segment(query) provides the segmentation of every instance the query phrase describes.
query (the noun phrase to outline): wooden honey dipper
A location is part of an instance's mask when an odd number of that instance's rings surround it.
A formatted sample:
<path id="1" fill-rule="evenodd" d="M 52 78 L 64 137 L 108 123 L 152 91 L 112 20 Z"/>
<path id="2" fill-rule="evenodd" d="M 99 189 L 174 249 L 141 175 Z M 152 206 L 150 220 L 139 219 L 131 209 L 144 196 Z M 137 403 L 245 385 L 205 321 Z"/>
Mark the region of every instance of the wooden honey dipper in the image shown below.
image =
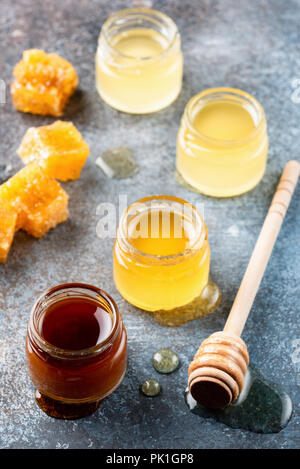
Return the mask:
<path id="1" fill-rule="evenodd" d="M 240 338 L 272 251 L 299 177 L 300 165 L 297 161 L 290 161 L 286 165 L 281 177 L 245 273 L 223 331 L 216 332 L 202 342 L 188 370 L 188 384 L 191 395 L 200 404 L 210 408 L 223 408 L 234 402 L 242 391 L 244 384 L 244 380 L 249 362 L 249 356 L 245 342 Z"/>

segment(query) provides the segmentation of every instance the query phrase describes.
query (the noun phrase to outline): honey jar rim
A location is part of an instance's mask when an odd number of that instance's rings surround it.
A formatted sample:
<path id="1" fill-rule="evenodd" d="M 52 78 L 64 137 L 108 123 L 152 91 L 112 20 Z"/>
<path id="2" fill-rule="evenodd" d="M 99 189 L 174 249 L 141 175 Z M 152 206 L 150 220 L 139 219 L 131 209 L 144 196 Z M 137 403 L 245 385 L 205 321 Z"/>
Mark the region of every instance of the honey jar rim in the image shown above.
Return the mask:
<path id="1" fill-rule="evenodd" d="M 266 132 L 267 126 L 264 110 L 261 104 L 254 96 L 247 92 L 237 88 L 225 87 L 218 87 L 216 88 L 210 88 L 203 90 L 192 97 L 188 102 L 185 108 L 183 117 L 190 131 L 205 142 L 215 145 L 217 147 L 236 147 L 244 145 L 255 139 L 262 131 Z M 201 132 L 193 126 L 192 109 L 201 100 L 209 97 L 211 101 L 219 99 L 224 93 L 232 97 L 244 98 L 256 110 L 258 117 L 258 123 L 250 133 L 245 137 L 234 139 L 219 139 L 211 137 Z M 245 108 L 241 103 L 236 100 L 233 101 Z"/>
<path id="2" fill-rule="evenodd" d="M 117 11 L 109 16 L 102 25 L 98 40 L 98 44 L 101 38 L 105 39 L 105 44 L 111 52 L 115 55 L 119 57 L 127 60 L 132 63 L 148 63 L 152 61 L 160 60 L 163 56 L 168 54 L 172 50 L 176 43 L 177 38 L 181 38 L 176 24 L 171 17 L 166 14 L 155 9 L 147 8 L 130 8 Z M 133 13 L 147 14 L 151 14 L 162 19 L 167 22 L 169 27 L 173 29 L 173 35 L 170 41 L 166 36 L 164 36 L 168 41 L 168 47 L 162 50 L 158 55 L 146 57 L 136 57 L 124 54 L 111 45 L 109 39 L 107 35 L 108 29 L 112 22 L 117 18 L 130 14 L 135 14 Z"/>
<path id="3" fill-rule="evenodd" d="M 109 294 L 100 288 L 90 284 L 82 283 L 66 283 L 57 285 L 48 289 L 41 294 L 35 302 L 31 310 L 27 331 L 28 336 L 39 348 L 53 357 L 64 360 L 81 360 L 102 354 L 113 342 L 118 332 L 120 322 L 122 319 L 117 304 Z M 84 349 L 76 350 L 70 350 L 55 346 L 43 338 L 39 331 L 38 322 L 42 314 L 46 309 L 44 302 L 51 298 L 56 292 L 65 293 L 58 301 L 68 298 L 88 298 L 92 301 L 98 304 L 105 309 L 102 302 L 100 304 L 99 297 L 105 300 L 106 304 L 113 315 L 113 322 L 109 335 L 96 345 Z M 94 293 L 94 297 L 84 295 L 84 291 L 88 291 Z M 80 294 L 70 295 L 70 292 L 75 290 L 76 288 Z M 36 315 L 38 312 L 40 313 L 38 319 Z M 54 301 L 48 305 L 56 303 Z"/>
<path id="4" fill-rule="evenodd" d="M 183 260 L 199 251 L 202 247 L 207 236 L 207 228 L 202 216 L 193 204 L 185 200 L 175 196 L 167 195 L 154 195 L 142 198 L 129 205 L 122 215 L 120 221 L 117 233 L 117 240 L 123 249 L 124 249 L 136 258 L 141 263 L 146 262 L 155 265 L 173 264 Z M 191 207 L 192 213 L 196 215 L 196 220 L 198 231 L 198 235 L 193 244 L 189 247 L 180 252 L 169 255 L 158 255 L 146 253 L 138 249 L 129 241 L 124 228 L 127 226 L 127 218 L 129 211 L 137 205 L 143 206 L 146 202 L 155 201 L 172 202 L 185 206 Z"/>

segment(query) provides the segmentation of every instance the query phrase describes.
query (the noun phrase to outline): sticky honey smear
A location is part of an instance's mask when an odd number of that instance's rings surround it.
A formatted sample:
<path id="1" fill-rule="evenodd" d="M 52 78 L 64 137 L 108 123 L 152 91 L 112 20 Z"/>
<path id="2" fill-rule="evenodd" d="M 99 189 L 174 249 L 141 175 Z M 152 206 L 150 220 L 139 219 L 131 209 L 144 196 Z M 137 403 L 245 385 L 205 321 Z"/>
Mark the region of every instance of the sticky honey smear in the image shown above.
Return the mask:
<path id="1" fill-rule="evenodd" d="M 185 392 L 185 397 L 186 403 L 191 412 L 203 418 L 213 419 L 226 425 L 236 429 L 242 429 L 257 433 L 267 434 L 280 432 L 288 423 L 292 415 L 293 405 L 290 397 L 278 385 L 271 382 L 252 364 L 250 364 L 246 375 L 244 387 L 237 401 L 231 405 L 223 409 L 208 409 L 202 406 L 195 401 L 187 388 Z M 202 418 L 199 424 L 202 425 Z"/>
<path id="2" fill-rule="evenodd" d="M 132 149 L 125 147 L 118 147 L 106 151 L 100 156 L 96 159 L 95 163 L 104 173 L 108 178 L 124 179 L 126 178 L 133 177 L 138 171 L 138 166 L 134 158 Z"/>
<path id="3" fill-rule="evenodd" d="M 202 292 L 201 295 L 188 304 L 171 310 L 159 310 L 152 313 L 155 320 L 160 324 L 164 326 L 173 327 L 179 326 L 187 322 L 207 315 L 213 312 L 219 305 L 221 301 L 221 292 L 218 286 L 213 282 L 209 280 L 207 285 Z"/>

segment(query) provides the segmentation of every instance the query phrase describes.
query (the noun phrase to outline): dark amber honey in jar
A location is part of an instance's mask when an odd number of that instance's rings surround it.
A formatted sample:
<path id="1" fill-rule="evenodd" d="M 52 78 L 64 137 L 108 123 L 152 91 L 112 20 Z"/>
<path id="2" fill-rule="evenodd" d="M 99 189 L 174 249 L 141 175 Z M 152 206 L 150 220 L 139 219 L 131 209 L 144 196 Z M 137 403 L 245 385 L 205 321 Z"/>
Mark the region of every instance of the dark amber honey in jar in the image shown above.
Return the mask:
<path id="1" fill-rule="evenodd" d="M 30 375 L 36 390 L 36 400 L 39 406 L 49 415 L 54 417 L 71 419 L 83 417 L 95 411 L 98 407 L 102 399 L 109 395 L 118 387 L 125 373 L 127 361 L 127 342 L 126 331 L 119 311 L 113 299 L 105 292 L 94 286 L 82 284 L 65 284 L 52 288 L 39 298 L 33 307 L 29 321 L 26 342 L 27 361 Z"/>

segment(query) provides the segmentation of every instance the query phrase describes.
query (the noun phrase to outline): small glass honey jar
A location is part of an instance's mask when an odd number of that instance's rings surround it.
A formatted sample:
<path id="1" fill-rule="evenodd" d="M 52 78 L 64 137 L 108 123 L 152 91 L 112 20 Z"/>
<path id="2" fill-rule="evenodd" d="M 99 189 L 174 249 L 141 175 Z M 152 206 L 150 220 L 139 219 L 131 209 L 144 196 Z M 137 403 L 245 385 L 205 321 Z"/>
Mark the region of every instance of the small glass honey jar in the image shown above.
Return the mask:
<path id="1" fill-rule="evenodd" d="M 42 410 L 52 417 L 68 419 L 73 419 L 83 417 L 92 413 L 98 408 L 102 400 L 116 389 L 122 381 L 126 370 L 127 358 L 127 339 L 126 332 L 120 313 L 114 300 L 105 292 L 94 286 L 76 283 L 61 285 L 51 288 L 37 300 L 32 309 L 27 331 L 26 344 L 26 354 L 29 373 L 36 390 L 35 395 L 36 401 Z"/>
<path id="2" fill-rule="evenodd" d="M 171 104 L 177 97 L 181 89 L 183 64 L 180 36 L 174 22 L 166 15 L 158 11 L 144 8 L 138 8 L 119 11 L 108 18 L 102 27 L 99 39 L 95 62 L 96 66 L 96 87 L 103 100 L 115 109 L 129 113 L 141 114 L 154 112 L 162 109 Z"/>
<path id="3" fill-rule="evenodd" d="M 177 140 L 177 170 L 180 176 L 191 186 L 198 191 L 210 196 L 221 197 L 235 196 L 250 190 L 257 185 L 264 175 L 267 158 L 268 145 L 267 126 L 263 108 L 255 98 L 244 91 L 228 88 L 207 89 L 193 97 L 188 103 L 183 114 Z"/>
<path id="4" fill-rule="evenodd" d="M 116 286 L 123 297 L 132 304 L 146 311 L 171 310 L 189 303 L 201 294 L 208 282 L 210 257 L 210 250 L 207 238 L 207 228 L 201 216 L 194 206 L 179 198 L 171 196 L 160 195 L 144 198 L 130 205 L 121 217 L 114 248 L 114 277 Z"/>

